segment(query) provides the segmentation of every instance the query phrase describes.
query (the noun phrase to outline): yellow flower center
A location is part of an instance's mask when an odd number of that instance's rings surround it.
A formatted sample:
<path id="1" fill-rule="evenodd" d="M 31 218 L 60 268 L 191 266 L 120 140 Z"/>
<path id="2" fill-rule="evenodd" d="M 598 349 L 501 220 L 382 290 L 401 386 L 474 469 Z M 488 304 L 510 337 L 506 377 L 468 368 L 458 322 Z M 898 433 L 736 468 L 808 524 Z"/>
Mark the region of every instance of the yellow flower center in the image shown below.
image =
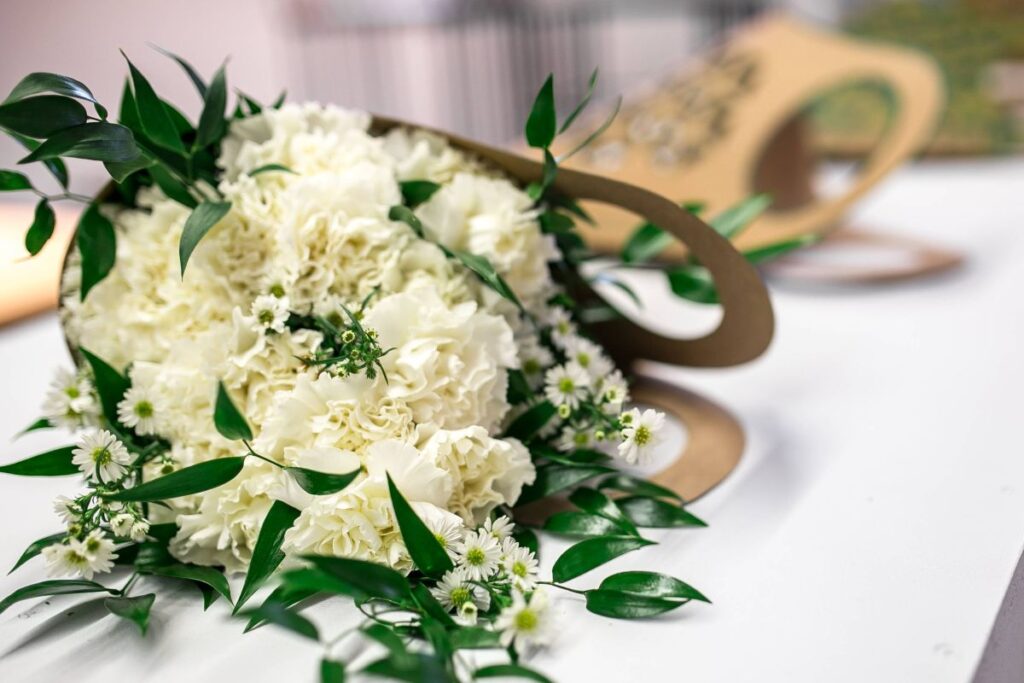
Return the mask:
<path id="1" fill-rule="evenodd" d="M 92 450 L 91 457 L 95 464 L 101 466 L 110 463 L 112 459 L 110 451 L 104 447 L 99 447 Z"/>
<path id="2" fill-rule="evenodd" d="M 276 298 L 281 298 L 285 295 L 285 291 L 283 285 L 276 283 L 271 285 L 269 289 L 269 293 Z"/>
<path id="3" fill-rule="evenodd" d="M 574 381 L 570 378 L 566 377 L 559 380 L 558 387 L 560 392 L 564 394 L 569 394 L 573 392 L 575 388 Z"/>
<path id="4" fill-rule="evenodd" d="M 637 445 L 642 446 L 646 445 L 651 440 L 651 433 L 649 429 L 646 425 L 641 425 L 636 428 L 634 435 L 634 440 Z"/>
<path id="5" fill-rule="evenodd" d="M 466 563 L 475 566 L 480 566 L 485 562 L 486 558 L 485 554 L 481 548 L 471 548 L 466 555 Z"/>
<path id="6" fill-rule="evenodd" d="M 523 364 L 523 371 L 527 374 L 536 374 L 541 371 L 541 367 L 539 362 L 535 359 L 527 359 Z"/>
<path id="7" fill-rule="evenodd" d="M 528 632 L 535 630 L 538 624 L 538 619 L 537 615 L 533 610 L 526 608 L 517 613 L 515 617 L 515 624 L 516 630 Z"/>
<path id="8" fill-rule="evenodd" d="M 79 389 L 75 386 L 70 386 L 65 389 L 65 394 L 70 398 L 74 399 L 79 397 L 80 395 Z"/>
<path id="9" fill-rule="evenodd" d="M 456 587 L 451 591 L 449 596 L 452 603 L 458 607 L 468 602 L 471 597 L 470 590 L 464 586 Z"/>
<path id="10" fill-rule="evenodd" d="M 590 362 L 590 355 L 586 353 L 582 352 L 577 354 L 576 359 L 581 366 L 585 368 L 589 366 Z"/>
<path id="11" fill-rule="evenodd" d="M 274 320 L 274 315 L 273 311 L 269 310 L 261 310 L 258 314 L 258 318 L 259 322 L 265 325 L 270 325 Z"/>
<path id="12" fill-rule="evenodd" d="M 513 563 L 512 569 L 512 573 L 516 576 L 521 578 L 525 578 L 527 576 L 528 572 L 527 566 L 522 561 L 518 561 Z"/>
<path id="13" fill-rule="evenodd" d="M 134 405 L 134 411 L 137 416 L 143 419 L 153 417 L 154 409 L 152 405 L 149 401 L 140 401 Z"/>

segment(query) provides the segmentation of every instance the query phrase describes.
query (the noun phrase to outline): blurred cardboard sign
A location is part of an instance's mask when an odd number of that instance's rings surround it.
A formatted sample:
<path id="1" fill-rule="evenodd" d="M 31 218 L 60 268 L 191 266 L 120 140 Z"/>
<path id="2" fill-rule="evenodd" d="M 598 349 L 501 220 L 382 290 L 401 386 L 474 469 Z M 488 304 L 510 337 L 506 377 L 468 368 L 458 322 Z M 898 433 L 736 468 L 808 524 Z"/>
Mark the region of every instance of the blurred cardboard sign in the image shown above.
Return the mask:
<path id="1" fill-rule="evenodd" d="M 676 201 L 701 201 L 710 217 L 756 193 L 768 191 L 774 199 L 773 207 L 734 240 L 740 249 L 751 249 L 807 235 L 821 235 L 839 228 L 850 207 L 890 172 L 911 157 L 930 138 L 942 112 L 944 97 L 940 73 L 930 59 L 913 50 L 858 40 L 819 29 L 781 15 L 770 15 L 745 26 L 698 64 L 627 102 L 612 125 L 590 146 L 566 162 L 567 166 L 637 184 Z M 816 161 L 801 113 L 818 97 L 850 83 L 876 83 L 892 95 L 894 111 L 879 143 L 860 168 L 857 177 L 836 196 L 818 197 L 812 185 Z M 868 233 L 858 235 L 858 241 L 870 240 L 882 247 L 913 252 L 901 267 L 870 266 L 845 271 L 843 280 L 879 280 L 913 276 L 946 268 L 959 262 L 958 255 L 936 248 Z M 588 242 L 600 252 L 615 253 L 637 226 L 637 217 L 601 207 L 593 207 L 600 228 L 588 234 Z M 563 135 L 557 153 L 573 149 L 592 128 L 578 123 L 574 134 Z M 676 244 L 665 253 L 666 259 L 680 259 L 687 251 Z M 813 277 L 829 279 L 828 270 L 816 269 Z"/>

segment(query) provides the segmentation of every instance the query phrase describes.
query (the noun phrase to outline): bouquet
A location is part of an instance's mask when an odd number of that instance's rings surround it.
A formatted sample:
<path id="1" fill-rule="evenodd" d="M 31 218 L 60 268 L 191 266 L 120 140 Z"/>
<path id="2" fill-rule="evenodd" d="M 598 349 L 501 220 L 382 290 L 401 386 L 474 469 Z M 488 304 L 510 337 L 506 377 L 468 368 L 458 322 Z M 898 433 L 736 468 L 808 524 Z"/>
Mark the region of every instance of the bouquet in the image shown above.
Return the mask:
<path id="1" fill-rule="evenodd" d="M 317 104 L 260 104 L 240 92 L 231 113 L 223 67 L 208 84 L 177 56 L 204 103 L 195 125 L 163 98 L 132 64 L 116 123 L 84 84 L 63 75 L 35 73 L 21 81 L 0 108 L 0 126 L 29 150 L 22 162 L 45 164 L 62 188 L 53 195 L 37 189 L 18 171 L 0 171 L 4 189 L 34 191 L 40 198 L 25 244 L 37 254 L 54 232 L 53 201 L 86 203 L 62 275 L 60 317 L 77 366 L 59 370 L 35 429 L 61 427 L 79 433 L 78 443 L 0 467 L 0 472 L 31 476 L 76 475 L 84 479 L 81 494 L 53 503 L 63 529 L 28 546 L 17 567 L 40 555 L 56 578 L 22 588 L 0 602 L 0 612 L 23 599 L 70 593 L 102 593 L 109 611 L 145 628 L 162 583 L 168 580 L 195 584 L 208 605 L 222 597 L 254 628 L 269 622 L 319 641 L 319 629 L 300 610 L 313 595 L 347 595 L 367 617 L 366 625 L 349 635 L 381 644 L 367 663 L 339 660 L 325 638 L 322 680 L 334 681 L 355 670 L 407 680 L 461 680 L 508 674 L 547 680 L 519 662 L 519 655 L 551 634 L 549 589 L 583 594 L 590 612 L 617 618 L 650 617 L 706 597 L 680 579 L 654 572 L 621 572 L 584 591 L 563 584 L 621 555 L 651 544 L 640 527 L 704 526 L 673 492 L 619 469 L 646 460 L 663 437 L 664 414 L 630 405 L 628 381 L 584 325 L 610 309 L 594 298 L 579 265 L 589 257 L 576 223 L 589 217 L 574 199 L 554 190 L 559 161 L 548 151 L 557 133 L 571 126 L 590 95 L 558 126 L 551 79 L 541 89 L 526 125 L 527 141 L 545 155 L 542 175 L 525 187 L 485 158 L 427 130 L 375 120 L 365 113 Z M 69 193 L 66 157 L 100 160 L 113 180 L 98 198 Z M 538 571 L 536 527 L 580 540 L 557 559 L 550 578 Z M 517 506 L 569 493 L 570 508 L 517 523 Z M 460 654 L 469 648 L 505 651 L 508 662 L 479 667 Z"/>

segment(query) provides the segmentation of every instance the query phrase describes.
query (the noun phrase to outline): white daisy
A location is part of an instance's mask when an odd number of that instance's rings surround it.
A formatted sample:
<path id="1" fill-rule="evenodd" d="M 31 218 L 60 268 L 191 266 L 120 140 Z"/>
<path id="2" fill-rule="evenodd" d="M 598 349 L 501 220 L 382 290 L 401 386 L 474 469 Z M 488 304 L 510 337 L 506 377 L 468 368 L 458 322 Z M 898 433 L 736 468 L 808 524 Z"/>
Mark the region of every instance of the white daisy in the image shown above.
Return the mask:
<path id="1" fill-rule="evenodd" d="M 577 428 L 570 426 L 566 426 L 563 430 L 558 440 L 555 445 L 561 451 L 568 452 L 573 450 L 590 448 L 593 443 L 593 432 L 588 428 Z"/>
<path id="2" fill-rule="evenodd" d="M 530 336 L 523 339 L 519 344 L 518 354 L 521 369 L 525 375 L 531 387 L 535 389 L 543 384 L 544 371 L 555 363 L 555 358 L 551 351 L 540 343 L 536 337 Z"/>
<path id="3" fill-rule="evenodd" d="M 112 540 L 104 535 L 102 531 L 97 529 L 89 533 L 81 543 L 81 547 L 87 560 L 87 567 L 81 572 L 85 578 L 90 579 L 94 573 L 105 573 L 110 572 L 114 565 L 113 561 L 117 556 L 114 550 L 114 544 Z"/>
<path id="4" fill-rule="evenodd" d="M 513 604 L 503 610 L 495 622 L 495 628 L 501 631 L 500 639 L 503 646 L 508 647 L 514 645 L 543 645 L 549 641 L 553 625 L 548 606 L 547 593 L 538 590 L 533 593 L 528 602 L 522 593 L 513 592 Z"/>
<path id="5" fill-rule="evenodd" d="M 501 515 L 493 519 L 487 519 L 482 526 L 483 530 L 497 540 L 502 541 L 510 537 L 514 528 L 514 524 L 506 515 Z"/>
<path id="6" fill-rule="evenodd" d="M 463 539 L 464 527 L 460 522 L 459 518 L 453 515 L 430 515 L 422 520 L 453 561 L 457 558 L 456 547 Z"/>
<path id="7" fill-rule="evenodd" d="M 577 328 L 571 317 L 570 313 L 564 308 L 560 307 L 553 307 L 547 312 L 545 322 L 550 326 L 552 339 L 560 348 L 565 348 L 567 341 L 576 335 Z"/>
<path id="8" fill-rule="evenodd" d="M 486 580 L 497 570 L 501 554 L 501 549 L 497 540 L 487 532 L 482 530 L 467 533 L 464 539 L 457 548 L 459 563 L 465 569 L 467 578 L 476 581 Z"/>
<path id="9" fill-rule="evenodd" d="M 47 573 L 51 576 L 84 575 L 89 566 L 89 561 L 82 546 L 81 542 L 74 538 L 65 543 L 58 543 L 45 547 L 42 551 L 42 555 L 47 564 Z"/>
<path id="10" fill-rule="evenodd" d="M 267 330 L 279 333 L 284 331 L 289 312 L 289 300 L 287 296 L 278 297 L 271 294 L 258 296 L 252 303 L 251 312 L 260 327 Z"/>
<path id="11" fill-rule="evenodd" d="M 158 398 L 150 392 L 140 387 L 132 386 L 124 395 L 123 399 L 117 404 L 118 418 L 125 426 L 133 429 L 138 435 L 147 435 L 154 434 L 157 430 L 157 422 L 162 406 L 158 407 Z"/>
<path id="12" fill-rule="evenodd" d="M 141 542 L 146 538 L 150 528 L 150 525 L 148 521 L 142 518 L 136 518 L 132 524 L 128 537 L 136 543 Z"/>
<path id="13" fill-rule="evenodd" d="M 602 410 L 608 414 L 613 414 L 619 412 L 622 406 L 629 398 L 627 385 L 620 372 L 616 370 L 606 376 L 600 385 L 600 395 Z"/>
<path id="14" fill-rule="evenodd" d="M 100 430 L 83 436 L 79 446 L 72 451 L 73 456 L 72 462 L 80 468 L 88 478 L 97 478 L 104 482 L 113 482 L 118 480 L 127 472 L 127 468 L 132 462 L 132 456 L 121 442 L 107 430 Z"/>
<path id="15" fill-rule="evenodd" d="M 125 538 L 129 537 L 133 525 L 135 521 L 135 517 L 128 513 L 119 513 L 110 518 L 110 528 L 118 537 Z"/>
<path id="16" fill-rule="evenodd" d="M 573 361 L 564 365 L 557 366 L 549 370 L 545 375 L 545 397 L 556 406 L 567 405 L 573 409 L 577 407 L 581 399 L 585 397 L 590 383 L 590 378 L 584 369 Z"/>
<path id="17" fill-rule="evenodd" d="M 458 607 L 457 612 L 456 621 L 462 625 L 467 626 L 472 626 L 477 624 L 479 609 L 475 603 L 471 601 L 467 601 Z"/>
<path id="18" fill-rule="evenodd" d="M 614 366 L 597 344 L 585 338 L 576 336 L 566 339 L 566 354 L 569 359 L 575 362 L 584 369 L 595 383 L 603 379 L 614 370 Z"/>
<path id="19" fill-rule="evenodd" d="M 74 430 L 92 423 L 99 414 L 99 406 L 94 393 L 92 383 L 86 378 L 64 368 L 58 368 L 43 404 L 43 411 L 46 418 L 59 427 Z"/>
<path id="20" fill-rule="evenodd" d="M 502 568 L 516 589 L 521 592 L 528 592 L 536 588 L 539 571 L 539 565 L 534 553 L 530 550 L 513 542 L 509 544 L 504 550 L 502 561 Z"/>
<path id="21" fill-rule="evenodd" d="M 65 524 L 71 524 L 78 521 L 78 517 L 81 513 L 81 509 L 77 503 L 72 499 L 62 495 L 54 499 L 53 508 L 55 512 Z"/>
<path id="22" fill-rule="evenodd" d="M 649 457 L 652 450 L 661 440 L 660 431 L 664 425 L 665 417 L 663 413 L 652 409 L 647 409 L 642 412 L 634 408 L 620 416 L 620 421 L 623 425 L 621 432 L 622 441 L 618 447 L 618 454 L 630 464 L 639 462 L 644 463 Z"/>
<path id="23" fill-rule="evenodd" d="M 473 603 L 477 608 L 488 609 L 490 602 L 490 597 L 486 590 L 479 586 L 470 583 L 466 570 L 462 568 L 456 568 L 445 573 L 435 587 L 430 589 L 433 596 L 448 610 L 458 610 L 468 603 Z"/>

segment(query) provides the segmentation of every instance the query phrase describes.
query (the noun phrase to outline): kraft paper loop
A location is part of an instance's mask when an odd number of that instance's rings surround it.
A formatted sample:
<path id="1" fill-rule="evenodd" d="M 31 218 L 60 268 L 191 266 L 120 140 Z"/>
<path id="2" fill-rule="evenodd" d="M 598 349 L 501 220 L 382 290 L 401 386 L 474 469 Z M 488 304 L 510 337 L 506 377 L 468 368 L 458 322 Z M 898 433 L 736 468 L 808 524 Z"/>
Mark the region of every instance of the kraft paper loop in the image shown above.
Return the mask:
<path id="1" fill-rule="evenodd" d="M 714 215 L 758 192 L 757 177 L 766 178 L 777 187 L 801 201 L 778 203 L 735 239 L 738 248 L 749 249 L 805 235 L 822 235 L 838 227 L 850 206 L 930 140 L 943 110 L 944 90 L 940 72 L 931 60 L 917 51 L 831 33 L 782 15 L 769 15 L 740 29 L 699 64 L 649 92 L 627 102 L 619 116 L 594 145 L 568 162 L 570 166 L 634 183 L 677 201 L 700 201 L 706 205 L 705 215 Z M 815 197 L 811 184 L 813 164 L 796 117 L 817 97 L 842 86 L 867 82 L 883 85 L 895 103 L 892 120 L 855 180 L 838 197 Z M 593 247 L 605 253 L 617 252 L 634 229 L 637 221 L 595 207 L 594 214 L 604 229 L 593 239 Z M 559 150 L 571 149 L 602 117 L 596 116 L 587 125 L 575 124 L 576 135 L 560 140 Z M 666 259 L 680 259 L 687 252 L 675 244 L 665 252 Z"/>
<path id="2" fill-rule="evenodd" d="M 642 358 L 676 365 L 718 367 L 739 364 L 756 358 L 768 347 L 774 331 L 774 318 L 768 293 L 757 272 L 728 241 L 699 219 L 669 200 L 643 188 L 601 176 L 560 168 L 552 187 L 561 194 L 578 199 L 588 199 L 625 209 L 659 226 L 676 237 L 711 272 L 723 311 L 720 325 L 705 336 L 692 339 L 674 339 L 657 334 L 627 319 L 616 321 L 613 335 L 602 335 L 602 342 L 617 359 Z M 542 163 L 443 132 L 432 131 L 493 164 L 524 184 L 539 180 L 542 175 Z M 411 125 L 390 119 L 375 118 L 374 128 L 382 131 Z M 597 228 L 586 230 L 586 242 L 605 229 L 600 223 Z"/>

